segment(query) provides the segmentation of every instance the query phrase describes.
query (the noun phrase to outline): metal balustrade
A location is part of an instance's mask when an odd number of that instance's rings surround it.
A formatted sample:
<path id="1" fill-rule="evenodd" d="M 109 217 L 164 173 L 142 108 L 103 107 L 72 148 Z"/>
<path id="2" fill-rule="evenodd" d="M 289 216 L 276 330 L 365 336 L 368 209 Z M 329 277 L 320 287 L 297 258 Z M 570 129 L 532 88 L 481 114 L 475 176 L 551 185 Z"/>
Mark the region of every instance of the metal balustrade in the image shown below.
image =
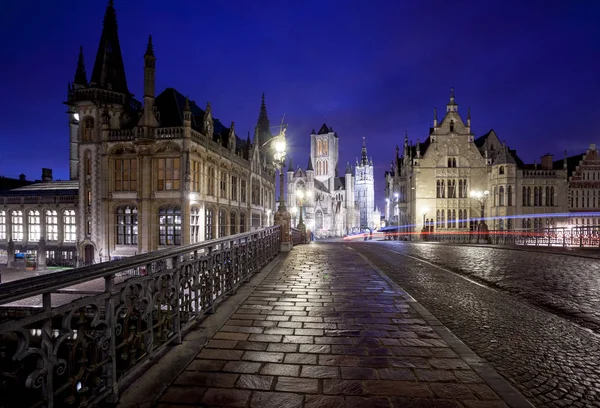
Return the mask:
<path id="1" fill-rule="evenodd" d="M 27 308 L 27 313 L 19 313 L 19 317 L 0 320 L 0 407 L 54 407 L 92 406 L 104 400 L 111 402 L 118 400 L 119 389 L 144 363 L 160 355 L 168 345 L 180 343 L 183 334 L 197 322 L 199 317 L 214 310 L 215 304 L 234 292 L 236 288 L 264 266 L 279 253 L 281 242 L 280 226 L 276 226 L 249 233 L 240 234 L 196 244 L 158 251 L 116 261 L 102 263 L 66 271 L 0 284 L 0 304 L 5 311 L 15 302 L 34 297 L 42 297 L 42 308 Z M 71 291 L 66 289 L 83 282 L 98 283 L 98 291 Z M 59 304 L 67 292 L 79 298 Z"/>
<path id="2" fill-rule="evenodd" d="M 600 247 L 600 226 L 587 226 L 582 226 L 547 228 L 525 230 L 523 229 L 509 230 L 491 230 L 486 232 L 468 231 L 448 231 L 440 232 L 440 230 L 432 233 L 426 234 L 426 240 L 437 242 L 482 243 L 505 245 L 552 246 L 577 247 Z"/>

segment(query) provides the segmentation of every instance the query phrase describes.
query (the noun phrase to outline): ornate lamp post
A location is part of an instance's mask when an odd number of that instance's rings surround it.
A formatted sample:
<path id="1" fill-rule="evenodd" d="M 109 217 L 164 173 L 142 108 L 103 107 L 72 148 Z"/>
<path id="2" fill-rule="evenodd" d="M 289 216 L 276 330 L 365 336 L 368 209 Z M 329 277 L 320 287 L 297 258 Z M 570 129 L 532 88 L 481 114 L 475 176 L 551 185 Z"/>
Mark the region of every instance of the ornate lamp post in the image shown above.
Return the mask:
<path id="1" fill-rule="evenodd" d="M 395 191 L 394 195 L 395 201 L 394 207 L 396 218 L 397 231 L 395 239 L 399 241 L 400 239 L 400 220 L 399 199 L 399 193 Z"/>
<path id="2" fill-rule="evenodd" d="M 291 220 L 290 213 L 287 211 L 284 199 L 284 179 L 283 168 L 285 164 L 286 148 L 285 128 L 282 127 L 280 134 L 273 138 L 271 141 L 274 152 L 273 157 L 273 165 L 279 170 L 280 184 L 279 206 L 275 216 L 275 224 L 281 225 L 282 236 L 281 249 L 283 251 L 288 251 L 292 248 L 291 236 L 290 238 Z"/>
<path id="3" fill-rule="evenodd" d="M 304 192 L 303 188 L 296 191 L 297 198 L 299 202 L 299 221 L 296 227 L 301 231 L 302 241 L 306 243 L 306 226 L 303 220 L 303 216 L 304 202 L 305 197 L 308 198 L 312 195 L 310 191 Z"/>
<path id="4" fill-rule="evenodd" d="M 487 190 L 481 191 L 475 190 L 470 192 L 470 197 L 476 200 L 480 205 L 480 215 L 481 213 L 480 221 L 477 227 L 478 232 L 477 235 L 477 243 L 479 243 L 480 235 L 484 235 L 484 239 L 487 241 L 488 228 L 485 222 L 485 205 L 489 195 L 489 191 Z"/>

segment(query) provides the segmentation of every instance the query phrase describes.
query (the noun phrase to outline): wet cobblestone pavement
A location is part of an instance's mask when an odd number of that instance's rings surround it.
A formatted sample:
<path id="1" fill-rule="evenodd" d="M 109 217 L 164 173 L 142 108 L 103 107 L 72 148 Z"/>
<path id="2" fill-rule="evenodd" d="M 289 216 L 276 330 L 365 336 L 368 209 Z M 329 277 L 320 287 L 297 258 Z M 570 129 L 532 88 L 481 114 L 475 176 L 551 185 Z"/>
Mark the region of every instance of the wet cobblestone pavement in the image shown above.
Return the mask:
<path id="1" fill-rule="evenodd" d="M 424 312 L 418 310 L 412 298 L 386 281 L 359 255 L 342 244 L 313 244 L 296 247 L 279 267 L 270 273 L 235 312 L 160 398 L 158 406 L 162 408 L 186 405 L 276 408 L 307 407 L 507 407 L 499 397 L 448 343 L 425 321 Z"/>
<path id="2" fill-rule="evenodd" d="M 388 242 L 346 243 L 363 254 L 423 305 L 476 353 L 487 360 L 534 404 L 540 407 L 600 407 L 600 336 L 578 324 L 573 321 L 597 330 L 598 305 L 600 274 L 597 260 L 560 255 L 533 253 L 500 249 Z M 479 284 L 453 273 L 404 255 L 416 256 L 449 269 L 454 269 L 474 280 L 488 282 L 493 288 Z M 587 314 L 579 316 L 567 314 L 567 309 Z"/>

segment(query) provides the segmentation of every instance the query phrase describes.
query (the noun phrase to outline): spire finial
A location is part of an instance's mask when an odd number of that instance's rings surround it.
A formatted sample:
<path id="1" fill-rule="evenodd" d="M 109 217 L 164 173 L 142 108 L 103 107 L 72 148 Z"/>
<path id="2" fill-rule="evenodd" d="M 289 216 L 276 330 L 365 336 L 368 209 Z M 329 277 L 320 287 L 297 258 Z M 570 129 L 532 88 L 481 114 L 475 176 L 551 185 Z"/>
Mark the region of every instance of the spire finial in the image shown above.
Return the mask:
<path id="1" fill-rule="evenodd" d="M 79 85 L 87 85 L 87 80 L 84 62 L 83 49 L 81 45 L 79 53 L 77 66 L 74 81 L 73 83 Z"/>
<path id="2" fill-rule="evenodd" d="M 450 96 L 450 102 L 452 102 L 453 103 L 455 98 L 454 91 L 454 89 L 455 88 L 451 87 Z"/>
<path id="3" fill-rule="evenodd" d="M 366 148 L 366 137 L 363 136 L 362 140 L 363 138 L 363 148 Z"/>
<path id="4" fill-rule="evenodd" d="M 152 40 L 152 35 L 149 35 L 149 37 L 146 51 L 145 55 L 154 56 L 154 52 Z"/>
<path id="5" fill-rule="evenodd" d="M 190 110 L 189 98 L 190 97 L 186 96 L 185 106 L 184 107 L 184 111 L 190 111 L 191 109 Z"/>

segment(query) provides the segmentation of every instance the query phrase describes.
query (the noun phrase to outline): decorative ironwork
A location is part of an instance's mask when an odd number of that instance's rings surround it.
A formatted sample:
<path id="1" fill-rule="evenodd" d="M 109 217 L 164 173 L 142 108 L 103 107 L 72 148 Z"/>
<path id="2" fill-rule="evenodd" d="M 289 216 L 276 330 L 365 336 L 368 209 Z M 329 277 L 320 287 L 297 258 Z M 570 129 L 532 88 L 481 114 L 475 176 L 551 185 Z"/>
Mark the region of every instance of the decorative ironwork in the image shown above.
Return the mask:
<path id="1" fill-rule="evenodd" d="M 281 242 L 280 227 L 276 226 L 257 231 L 156 252 L 0 285 L 0 305 L 7 307 L 13 302 L 42 295 L 43 306 L 19 318 L 0 320 L 0 407 L 54 407 L 92 406 L 103 400 L 117 401 L 120 385 L 126 376 L 169 344 L 181 342 L 182 335 L 201 315 L 214 311 L 214 306 L 265 265 L 278 254 Z M 92 280 L 103 281 L 103 290 L 74 300 L 69 303 L 53 306 L 61 289 Z"/>
<path id="2" fill-rule="evenodd" d="M 427 235 L 427 240 L 441 242 L 474 243 L 485 243 L 503 245 L 555 246 L 574 247 L 600 247 L 600 226 L 599 225 L 547 228 L 528 230 L 519 229 L 515 230 L 491 230 L 486 232 L 485 236 L 475 231 L 457 231 L 439 232 L 439 230 Z"/>

